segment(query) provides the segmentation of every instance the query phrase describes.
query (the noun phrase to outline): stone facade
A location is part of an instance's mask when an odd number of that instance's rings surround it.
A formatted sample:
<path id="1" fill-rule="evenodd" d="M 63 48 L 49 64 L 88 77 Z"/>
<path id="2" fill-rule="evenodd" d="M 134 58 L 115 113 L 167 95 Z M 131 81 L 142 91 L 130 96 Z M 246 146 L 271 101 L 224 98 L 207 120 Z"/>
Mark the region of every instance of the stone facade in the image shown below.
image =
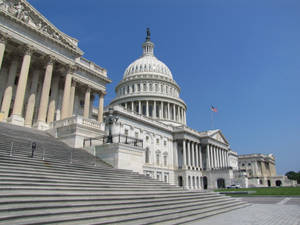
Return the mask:
<path id="1" fill-rule="evenodd" d="M 62 32 L 47 20 L 26 1 L 22 0 L 1 0 L 0 5 L 0 81 L 1 86 L 0 97 L 1 121 L 23 126 L 46 130 L 62 140 L 75 147 L 83 147 L 76 139 L 80 136 L 89 136 L 89 129 L 99 134 L 104 131 L 104 126 L 101 125 L 103 117 L 103 100 L 107 83 L 111 82 L 107 76 L 106 70 L 92 62 L 82 57 L 83 53 L 78 47 L 78 41 Z M 98 116 L 92 113 L 94 99 L 97 94 L 99 98 Z M 73 128 L 68 119 L 75 117 L 79 118 L 72 121 Z M 67 128 L 62 129 L 62 121 Z M 81 131 L 77 130 L 80 125 Z"/>
<path id="2" fill-rule="evenodd" d="M 239 155 L 238 158 L 239 171 L 245 174 L 248 180 L 248 187 L 264 187 L 285 186 L 294 186 L 296 182 L 289 180 L 286 176 L 278 175 L 276 174 L 275 157 L 271 154 L 248 154 L 246 155 Z"/>
<path id="3" fill-rule="evenodd" d="M 150 33 L 148 29 L 146 40 L 142 45 L 143 53 L 141 57 L 130 64 L 124 73 L 123 78 L 116 87 L 116 97 L 104 111 L 103 103 L 106 92 L 106 84 L 111 83 L 106 70 L 83 57 L 83 53 L 78 46 L 78 41 L 59 30 L 36 10 L 25 0 L 0 0 L 0 121 L 46 131 L 60 140 L 75 148 L 83 147 L 92 154 L 96 155 L 116 168 L 127 169 L 150 176 L 156 179 L 189 189 L 214 189 L 237 183 L 247 186 L 259 182 L 276 184 L 279 178 L 285 185 L 288 181 L 276 175 L 274 158 L 260 155 L 254 159 L 239 156 L 230 149 L 230 144 L 220 130 L 196 131 L 187 126 L 186 117 L 187 106 L 180 96 L 180 89 L 168 67 L 154 56 L 154 44 L 150 39 Z M 111 112 L 116 119 L 109 125 L 108 118 Z M 98 108 L 94 108 L 96 96 Z"/>

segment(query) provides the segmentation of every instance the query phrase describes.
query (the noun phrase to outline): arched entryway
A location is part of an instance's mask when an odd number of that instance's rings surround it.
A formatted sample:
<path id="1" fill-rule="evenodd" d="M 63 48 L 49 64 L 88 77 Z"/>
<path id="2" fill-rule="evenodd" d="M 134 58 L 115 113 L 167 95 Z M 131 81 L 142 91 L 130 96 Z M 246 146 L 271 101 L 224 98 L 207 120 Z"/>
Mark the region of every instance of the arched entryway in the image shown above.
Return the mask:
<path id="1" fill-rule="evenodd" d="M 223 178 L 219 178 L 217 181 L 217 187 L 218 189 L 223 188 L 225 188 L 225 180 Z"/>
<path id="2" fill-rule="evenodd" d="M 282 184 L 281 180 L 276 180 L 276 186 L 280 187 Z"/>
<path id="3" fill-rule="evenodd" d="M 178 185 L 179 187 L 183 187 L 183 177 L 182 176 L 178 176 Z"/>
<path id="4" fill-rule="evenodd" d="M 206 190 L 208 187 L 208 181 L 206 176 L 204 176 L 203 179 L 203 188 Z"/>
<path id="5" fill-rule="evenodd" d="M 271 181 L 269 180 L 266 182 L 268 183 L 268 187 L 271 187 Z"/>

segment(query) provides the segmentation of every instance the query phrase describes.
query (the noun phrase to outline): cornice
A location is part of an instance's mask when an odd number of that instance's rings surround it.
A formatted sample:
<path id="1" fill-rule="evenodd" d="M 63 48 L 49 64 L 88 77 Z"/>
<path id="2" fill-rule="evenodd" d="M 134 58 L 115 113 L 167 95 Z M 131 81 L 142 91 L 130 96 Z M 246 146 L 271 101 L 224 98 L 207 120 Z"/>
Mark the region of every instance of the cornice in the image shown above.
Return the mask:
<path id="1" fill-rule="evenodd" d="M 67 39 L 65 34 L 60 31 L 53 25 L 43 16 L 34 9 L 27 1 L 23 0 L 19 0 L 17 6 L 12 6 L 11 2 L 4 0 L 3 6 L 0 9 L 0 14 L 13 21 L 24 26 L 34 32 L 35 32 L 42 37 L 46 38 L 65 48 L 69 50 L 77 55 L 83 55 L 83 53 L 77 46 L 72 43 Z M 18 5 L 20 8 L 17 10 Z"/>

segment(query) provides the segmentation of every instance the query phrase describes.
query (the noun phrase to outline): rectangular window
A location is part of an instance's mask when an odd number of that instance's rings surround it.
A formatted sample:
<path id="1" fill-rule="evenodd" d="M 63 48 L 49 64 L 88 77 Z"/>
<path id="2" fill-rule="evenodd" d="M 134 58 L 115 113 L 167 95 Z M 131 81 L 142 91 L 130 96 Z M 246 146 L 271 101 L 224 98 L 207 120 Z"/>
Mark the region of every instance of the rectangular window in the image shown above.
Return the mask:
<path id="1" fill-rule="evenodd" d="M 158 154 L 156 154 L 156 164 L 159 165 L 160 163 L 160 155 Z"/>
<path id="2" fill-rule="evenodd" d="M 167 164 L 167 155 L 164 155 L 164 166 L 167 166 L 168 162 Z"/>
<path id="3" fill-rule="evenodd" d="M 128 128 L 127 130 L 126 128 L 124 134 L 125 132 L 125 136 L 128 136 L 129 132 Z"/>

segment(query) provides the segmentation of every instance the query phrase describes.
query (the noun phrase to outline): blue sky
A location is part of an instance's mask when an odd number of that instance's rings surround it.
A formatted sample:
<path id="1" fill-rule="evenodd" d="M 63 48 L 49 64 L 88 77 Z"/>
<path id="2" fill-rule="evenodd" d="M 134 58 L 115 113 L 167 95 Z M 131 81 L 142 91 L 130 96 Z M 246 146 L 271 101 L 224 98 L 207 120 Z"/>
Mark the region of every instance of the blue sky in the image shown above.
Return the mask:
<path id="1" fill-rule="evenodd" d="M 181 89 L 181 96 L 188 106 L 187 121 L 189 126 L 200 131 L 211 129 L 209 106 L 213 105 L 219 109 L 214 115 L 214 128 L 220 128 L 231 144 L 232 149 L 240 154 L 255 153 L 273 153 L 276 157 L 278 173 L 282 174 L 290 170 L 300 171 L 300 56 L 300 0 L 186 0 L 182 1 L 168 0 L 87 0 L 83 1 L 75 0 L 29 0 L 29 2 L 62 31 L 79 40 L 79 46 L 85 53 L 85 57 L 107 69 L 112 82 L 109 86 L 105 101 L 107 105 L 114 97 L 114 88 L 122 78 L 124 71 L 129 64 L 141 55 L 141 46 L 145 38 L 145 27 L 150 27 L 157 57 L 168 65 Z"/>

